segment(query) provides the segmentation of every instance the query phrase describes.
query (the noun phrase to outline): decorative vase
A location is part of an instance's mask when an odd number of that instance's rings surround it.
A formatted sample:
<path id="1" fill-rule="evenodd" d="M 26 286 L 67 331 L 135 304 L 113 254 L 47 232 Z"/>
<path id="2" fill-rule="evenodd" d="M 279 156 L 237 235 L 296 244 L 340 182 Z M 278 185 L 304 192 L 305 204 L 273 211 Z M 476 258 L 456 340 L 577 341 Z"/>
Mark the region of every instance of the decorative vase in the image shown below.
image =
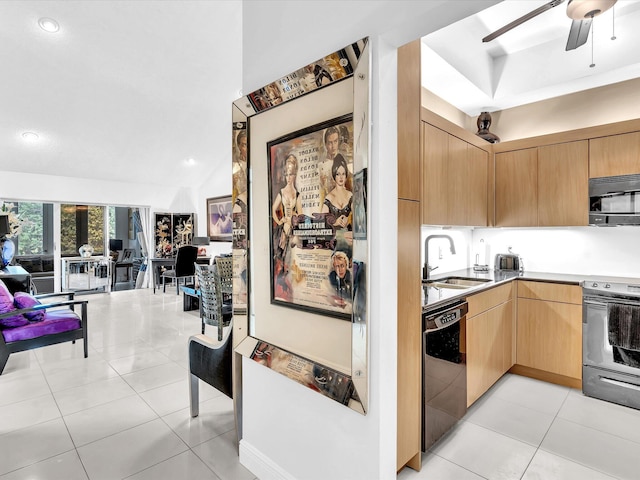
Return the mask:
<path id="1" fill-rule="evenodd" d="M 0 241 L 0 245 L 1 261 L 2 265 L 0 267 L 3 268 L 10 264 L 14 256 L 15 252 L 15 245 L 9 238 L 5 238 Z"/>
<path id="2" fill-rule="evenodd" d="M 476 135 L 491 143 L 496 143 L 500 142 L 500 138 L 496 135 L 490 132 L 489 130 L 492 120 L 491 116 L 489 112 L 481 112 L 477 119 L 477 123 L 478 131 Z"/>
<path id="3" fill-rule="evenodd" d="M 87 244 L 83 244 L 79 249 L 80 256 L 84 258 L 87 258 L 92 256 L 94 252 L 94 248 L 91 245 Z"/>

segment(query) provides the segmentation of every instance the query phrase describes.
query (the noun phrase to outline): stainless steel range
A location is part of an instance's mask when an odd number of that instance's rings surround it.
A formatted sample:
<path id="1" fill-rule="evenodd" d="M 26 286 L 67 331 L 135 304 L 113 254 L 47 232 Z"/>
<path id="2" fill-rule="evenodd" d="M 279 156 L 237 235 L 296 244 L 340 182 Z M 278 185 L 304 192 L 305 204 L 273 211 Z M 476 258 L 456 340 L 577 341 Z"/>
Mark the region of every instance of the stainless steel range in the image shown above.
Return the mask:
<path id="1" fill-rule="evenodd" d="M 583 394 L 640 410 L 640 284 L 611 283 L 603 282 L 583 282 Z"/>

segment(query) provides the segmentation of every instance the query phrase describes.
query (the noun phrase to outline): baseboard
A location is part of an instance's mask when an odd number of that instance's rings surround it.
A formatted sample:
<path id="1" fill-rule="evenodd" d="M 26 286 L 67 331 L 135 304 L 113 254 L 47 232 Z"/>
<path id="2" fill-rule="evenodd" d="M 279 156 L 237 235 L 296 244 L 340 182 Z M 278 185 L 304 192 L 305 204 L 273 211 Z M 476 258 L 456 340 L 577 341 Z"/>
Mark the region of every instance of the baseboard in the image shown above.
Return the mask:
<path id="1" fill-rule="evenodd" d="M 240 463 L 252 472 L 255 476 L 261 480 L 297 480 L 291 475 L 285 471 L 278 465 L 243 439 L 240 441 L 239 450 L 239 455 Z"/>
<path id="2" fill-rule="evenodd" d="M 516 364 L 508 372 L 548 382 L 577 389 L 582 389 L 582 378 L 575 378 L 544 371 Z"/>

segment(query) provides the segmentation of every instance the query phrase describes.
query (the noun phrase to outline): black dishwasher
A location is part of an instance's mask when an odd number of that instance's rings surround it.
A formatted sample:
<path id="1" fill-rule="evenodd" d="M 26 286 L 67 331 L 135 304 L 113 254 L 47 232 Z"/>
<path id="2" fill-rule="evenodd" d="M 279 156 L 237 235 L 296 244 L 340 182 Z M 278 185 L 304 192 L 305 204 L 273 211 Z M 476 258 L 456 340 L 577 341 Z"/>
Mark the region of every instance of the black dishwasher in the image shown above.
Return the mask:
<path id="1" fill-rule="evenodd" d="M 466 378 L 466 355 L 464 345 L 465 319 L 468 309 L 467 300 L 459 299 L 444 305 L 437 307 L 422 314 L 423 340 L 423 405 L 422 450 L 426 451 L 465 415 L 467 409 Z"/>

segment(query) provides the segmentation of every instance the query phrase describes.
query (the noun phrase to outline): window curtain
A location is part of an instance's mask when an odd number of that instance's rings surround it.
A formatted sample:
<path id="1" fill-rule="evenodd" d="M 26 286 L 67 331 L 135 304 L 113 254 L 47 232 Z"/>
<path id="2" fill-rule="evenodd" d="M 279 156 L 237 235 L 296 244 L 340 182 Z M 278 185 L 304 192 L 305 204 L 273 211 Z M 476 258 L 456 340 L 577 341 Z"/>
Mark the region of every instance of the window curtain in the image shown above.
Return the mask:
<path id="1" fill-rule="evenodd" d="M 133 212 L 133 221 L 136 226 L 135 229 L 137 232 L 138 241 L 140 245 L 143 257 L 143 261 L 138 274 L 135 289 L 148 288 L 149 278 L 149 257 L 150 233 L 151 229 L 150 222 L 150 210 L 147 206 L 143 208 L 136 208 Z"/>

